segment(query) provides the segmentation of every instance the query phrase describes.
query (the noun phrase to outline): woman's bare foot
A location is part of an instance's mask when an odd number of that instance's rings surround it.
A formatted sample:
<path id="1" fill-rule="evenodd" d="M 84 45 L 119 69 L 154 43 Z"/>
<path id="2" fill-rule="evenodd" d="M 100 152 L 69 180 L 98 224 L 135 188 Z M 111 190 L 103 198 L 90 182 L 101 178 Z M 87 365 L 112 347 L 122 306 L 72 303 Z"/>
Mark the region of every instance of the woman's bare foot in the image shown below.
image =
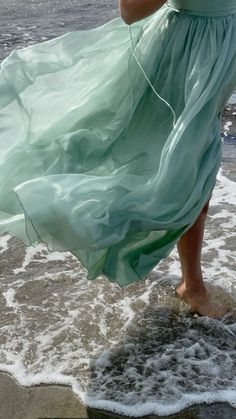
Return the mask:
<path id="1" fill-rule="evenodd" d="M 179 298 L 183 300 L 190 305 L 192 311 L 199 314 L 204 316 L 208 316 L 214 318 L 220 318 L 226 314 L 228 310 L 227 306 L 213 298 L 212 294 L 209 293 L 202 280 L 197 283 L 202 285 L 194 288 L 187 288 L 183 277 L 178 288 L 177 286 L 176 292 Z"/>
<path id="2" fill-rule="evenodd" d="M 209 206 L 209 199 L 202 209 L 202 210 L 195 222 L 190 229 L 185 232 L 180 239 L 177 244 L 179 254 L 182 273 L 181 282 L 176 290 L 176 294 L 190 305 L 191 310 L 201 315 L 217 318 L 224 316 L 229 310 L 229 308 L 224 299 L 221 291 L 217 293 L 215 286 L 212 291 L 208 285 L 207 289 L 203 280 L 201 265 L 201 258 L 202 248 L 206 218 Z"/>

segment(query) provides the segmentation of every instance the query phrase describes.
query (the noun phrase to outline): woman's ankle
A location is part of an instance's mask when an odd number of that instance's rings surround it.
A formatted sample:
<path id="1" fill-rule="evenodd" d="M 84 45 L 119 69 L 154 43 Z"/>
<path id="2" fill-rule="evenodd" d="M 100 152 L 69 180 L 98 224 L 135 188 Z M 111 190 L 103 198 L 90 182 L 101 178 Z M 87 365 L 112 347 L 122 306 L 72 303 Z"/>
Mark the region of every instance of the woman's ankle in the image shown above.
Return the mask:
<path id="1" fill-rule="evenodd" d="M 189 294 L 199 294 L 206 295 L 207 293 L 207 289 L 206 287 L 202 276 L 201 276 L 193 278 L 194 277 L 182 277 L 179 287 L 181 287 L 183 291 L 187 292 Z"/>

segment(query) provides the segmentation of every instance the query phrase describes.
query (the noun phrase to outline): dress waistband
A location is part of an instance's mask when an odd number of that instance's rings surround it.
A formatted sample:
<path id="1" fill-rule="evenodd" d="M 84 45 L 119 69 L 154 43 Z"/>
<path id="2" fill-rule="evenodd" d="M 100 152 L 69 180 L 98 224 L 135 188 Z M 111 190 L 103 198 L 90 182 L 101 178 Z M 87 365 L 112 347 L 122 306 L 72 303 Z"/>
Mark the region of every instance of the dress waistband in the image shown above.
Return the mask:
<path id="1" fill-rule="evenodd" d="M 184 13 L 203 16 L 216 17 L 226 16 L 232 14 L 236 13 L 236 0 L 168 0 L 165 5 Z"/>

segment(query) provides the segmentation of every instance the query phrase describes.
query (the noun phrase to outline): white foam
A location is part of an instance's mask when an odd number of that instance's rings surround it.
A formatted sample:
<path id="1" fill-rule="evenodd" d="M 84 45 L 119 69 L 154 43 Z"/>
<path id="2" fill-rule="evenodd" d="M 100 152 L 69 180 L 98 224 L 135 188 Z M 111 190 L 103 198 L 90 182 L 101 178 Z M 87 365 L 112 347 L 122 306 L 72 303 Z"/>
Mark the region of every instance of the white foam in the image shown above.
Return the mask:
<path id="1" fill-rule="evenodd" d="M 21 267 L 19 268 L 13 269 L 14 274 L 16 275 L 18 274 L 26 271 L 28 266 L 33 262 L 37 262 L 40 259 L 41 262 L 48 263 L 48 261 L 64 261 L 68 260 L 66 259 L 71 255 L 66 252 L 56 252 L 48 253 L 44 245 L 39 245 L 36 247 L 27 247 L 25 251 L 25 257 Z"/>
<path id="2" fill-rule="evenodd" d="M 232 124 L 232 122 L 231 121 L 227 121 L 224 126 L 223 129 L 224 127 L 224 136 L 228 136 L 228 132 L 230 128 L 230 127 Z"/>
<path id="3" fill-rule="evenodd" d="M 6 236 L 1 236 L 0 239 L 0 254 L 1 254 L 8 250 L 9 246 L 9 243 L 8 243 L 11 237 L 10 235 L 4 235 Z"/>
<path id="4" fill-rule="evenodd" d="M 7 291 L 2 293 L 2 294 L 6 300 L 7 307 L 11 307 L 16 309 L 18 306 L 19 305 L 15 302 L 14 297 L 15 299 L 16 290 L 12 288 L 9 288 Z"/>

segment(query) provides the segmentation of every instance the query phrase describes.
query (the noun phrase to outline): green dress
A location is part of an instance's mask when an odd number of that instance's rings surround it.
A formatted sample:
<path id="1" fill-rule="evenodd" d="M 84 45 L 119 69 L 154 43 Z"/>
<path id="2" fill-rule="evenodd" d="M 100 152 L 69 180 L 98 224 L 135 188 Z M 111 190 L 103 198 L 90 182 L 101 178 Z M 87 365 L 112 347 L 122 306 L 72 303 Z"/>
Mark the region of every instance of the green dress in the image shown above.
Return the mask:
<path id="1" fill-rule="evenodd" d="M 191 227 L 213 190 L 220 165 L 222 140 L 220 135 L 221 115 L 225 105 L 236 85 L 236 0 L 169 0 L 155 14 L 130 26 L 118 17 L 94 29 L 71 32 L 52 40 L 12 52 L 1 64 L 0 83 L 0 234 L 10 233 L 28 245 L 46 244 L 50 250 L 67 250 L 73 253 L 88 270 L 88 279 L 94 279 L 102 274 L 122 287 L 143 278 L 165 257 L 169 255 L 181 235 Z"/>

